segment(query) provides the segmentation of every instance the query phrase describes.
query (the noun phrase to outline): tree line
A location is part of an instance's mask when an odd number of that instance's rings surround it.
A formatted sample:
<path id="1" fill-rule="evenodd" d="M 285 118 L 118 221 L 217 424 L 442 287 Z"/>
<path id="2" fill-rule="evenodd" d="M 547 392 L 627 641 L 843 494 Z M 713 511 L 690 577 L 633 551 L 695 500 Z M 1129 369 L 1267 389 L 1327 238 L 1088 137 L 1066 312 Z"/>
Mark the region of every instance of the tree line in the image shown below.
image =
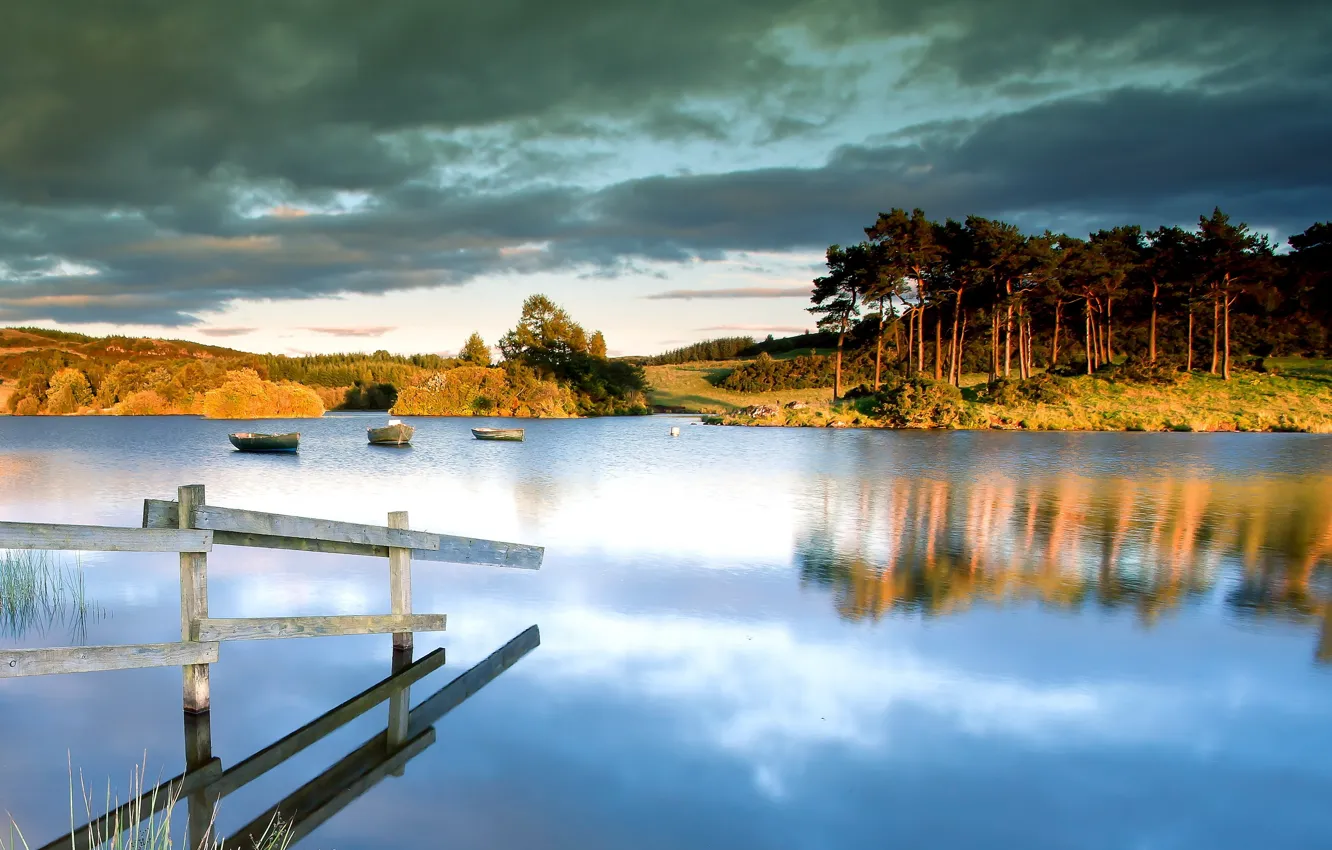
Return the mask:
<path id="1" fill-rule="evenodd" d="M 1029 236 L 1010 223 L 978 216 L 935 222 L 920 211 L 894 208 L 864 229 L 865 240 L 847 247 L 832 245 L 826 253 L 827 273 L 815 280 L 809 309 L 823 330 L 837 335 L 834 396 L 842 396 L 842 353 L 848 336 L 874 339 L 874 388 L 881 386 L 886 342 L 891 338 L 893 360 L 907 371 L 959 385 L 963 371 L 982 371 L 993 379 L 1065 365 L 1091 373 L 1123 356 L 1139 357 L 1151 365 L 1192 371 L 1202 367 L 1229 380 L 1239 353 L 1251 356 L 1327 353 L 1332 315 L 1332 224 L 1318 223 L 1288 240 L 1289 250 L 1279 254 L 1268 237 L 1216 209 L 1190 229 L 1167 225 L 1148 231 L 1134 224 L 1099 230 L 1085 238 L 1049 232 Z"/>

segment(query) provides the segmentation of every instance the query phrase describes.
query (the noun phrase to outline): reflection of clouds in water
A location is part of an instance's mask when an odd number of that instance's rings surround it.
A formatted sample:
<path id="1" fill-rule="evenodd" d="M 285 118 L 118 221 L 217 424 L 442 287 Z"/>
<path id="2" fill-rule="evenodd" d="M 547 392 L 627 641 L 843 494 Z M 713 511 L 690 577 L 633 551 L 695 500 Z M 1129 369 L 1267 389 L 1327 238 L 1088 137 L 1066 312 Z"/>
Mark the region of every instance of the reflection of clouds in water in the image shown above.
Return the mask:
<path id="1" fill-rule="evenodd" d="M 956 735 L 1014 740 L 1024 747 L 1056 748 L 1114 742 L 1183 741 L 1192 733 L 1175 718 L 1196 717 L 1198 706 L 1182 712 L 1184 700 L 1198 698 L 1195 692 L 1119 681 L 1059 683 L 1012 680 L 976 673 L 905 650 L 799 635 L 785 623 L 732 623 L 667 616 L 634 616 L 586 608 L 569 608 L 532 617 L 542 625 L 543 641 L 540 657 L 517 673 L 562 694 L 602 688 L 630 701 L 651 703 L 668 711 L 678 736 L 693 746 L 726 752 L 748 765 L 760 790 L 779 797 L 790 780 L 829 748 L 873 758 L 907 758 L 915 748 L 910 726 L 928 722 L 932 737 Z M 450 652 L 469 658 L 478 657 L 506 638 L 509 624 L 524 619 L 510 608 L 485 614 L 470 606 L 467 631 L 449 635 Z M 1230 699 L 1262 699 L 1262 695 L 1228 692 Z"/>

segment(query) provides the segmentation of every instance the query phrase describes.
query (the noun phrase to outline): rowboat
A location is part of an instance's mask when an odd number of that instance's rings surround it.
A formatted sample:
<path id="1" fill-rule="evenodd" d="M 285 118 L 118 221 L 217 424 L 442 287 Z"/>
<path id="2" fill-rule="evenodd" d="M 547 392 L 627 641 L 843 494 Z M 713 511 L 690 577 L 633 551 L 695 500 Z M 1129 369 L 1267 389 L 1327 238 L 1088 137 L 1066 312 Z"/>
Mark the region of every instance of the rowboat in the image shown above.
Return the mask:
<path id="1" fill-rule="evenodd" d="M 300 433 L 292 433 L 276 435 L 243 432 L 230 434 L 229 439 L 235 448 L 244 452 L 296 452 L 298 448 Z"/>
<path id="2" fill-rule="evenodd" d="M 414 427 L 403 424 L 400 420 L 392 419 L 386 426 L 367 429 L 368 443 L 375 445 L 389 445 L 400 446 L 409 444 L 414 432 Z"/>
<path id="3" fill-rule="evenodd" d="M 500 441 L 524 441 L 524 429 L 505 429 L 483 428 L 473 428 L 471 430 L 475 438 L 479 440 Z"/>

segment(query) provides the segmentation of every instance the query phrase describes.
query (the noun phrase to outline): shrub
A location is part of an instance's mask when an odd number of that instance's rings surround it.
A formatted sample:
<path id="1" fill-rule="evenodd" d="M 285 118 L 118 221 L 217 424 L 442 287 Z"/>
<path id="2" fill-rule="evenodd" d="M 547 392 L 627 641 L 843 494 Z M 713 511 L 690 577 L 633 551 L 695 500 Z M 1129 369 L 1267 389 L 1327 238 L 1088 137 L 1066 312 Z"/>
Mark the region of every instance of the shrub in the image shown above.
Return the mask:
<path id="1" fill-rule="evenodd" d="M 159 415 L 174 412 L 168 402 L 154 390 L 142 390 L 131 394 L 113 408 L 115 414 L 132 416 Z"/>
<path id="2" fill-rule="evenodd" d="M 891 427 L 908 428 L 950 427 L 965 423 L 966 413 L 960 390 L 952 384 L 916 376 L 896 380 L 875 396 L 870 406 L 870 413 Z"/>
<path id="3" fill-rule="evenodd" d="M 978 400 L 1002 406 L 1014 406 L 1031 403 L 1056 403 L 1069 397 L 1071 388 L 1068 379 L 1048 374 L 1040 374 L 1024 380 L 1019 379 L 997 378 L 978 391 Z"/>
<path id="4" fill-rule="evenodd" d="M 358 381 L 354 386 L 346 390 L 339 404 L 341 409 L 354 410 L 391 410 L 397 401 L 398 391 L 395 385 L 391 383 L 383 382 L 376 384 L 364 385 Z"/>
<path id="5" fill-rule="evenodd" d="M 37 415 L 40 411 L 40 405 L 37 399 L 32 396 L 27 396 L 20 399 L 14 407 L 14 415 L 27 416 Z"/>
<path id="6" fill-rule="evenodd" d="M 322 416 L 324 407 L 317 393 L 305 386 L 291 383 L 276 383 L 264 380 L 252 369 L 240 369 L 228 373 L 222 386 L 205 394 L 203 405 L 204 413 L 208 418 L 231 419 L 272 418 L 312 418 Z"/>
<path id="7" fill-rule="evenodd" d="M 1180 370 L 1181 364 L 1172 358 L 1159 358 L 1157 363 L 1153 364 L 1143 357 L 1134 354 L 1120 364 L 1106 365 L 1097 371 L 1097 375 L 1109 381 L 1117 383 L 1142 384 L 1175 385 L 1185 378 Z"/>
<path id="8" fill-rule="evenodd" d="M 484 415 L 509 416 L 568 417 L 576 414 L 577 405 L 571 390 L 554 382 L 538 378 L 535 373 L 516 364 L 506 368 L 465 366 L 432 375 L 421 384 L 404 388 L 399 394 L 392 411 L 396 415 L 457 416 Z"/>
<path id="9" fill-rule="evenodd" d="M 58 371 L 51 377 L 46 399 L 46 409 L 48 413 L 59 415 L 75 413 L 92 403 L 93 394 L 86 375 L 77 368 L 65 368 Z"/>

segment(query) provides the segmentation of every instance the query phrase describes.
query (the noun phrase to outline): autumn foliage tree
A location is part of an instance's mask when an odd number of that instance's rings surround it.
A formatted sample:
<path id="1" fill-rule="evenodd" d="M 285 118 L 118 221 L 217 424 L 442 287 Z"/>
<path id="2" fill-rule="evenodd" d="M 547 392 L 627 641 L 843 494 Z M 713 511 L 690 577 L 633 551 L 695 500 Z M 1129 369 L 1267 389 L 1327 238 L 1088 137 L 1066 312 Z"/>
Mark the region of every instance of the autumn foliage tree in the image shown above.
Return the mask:
<path id="1" fill-rule="evenodd" d="M 478 332 L 473 332 L 466 341 L 459 354 L 459 359 L 472 365 L 487 367 L 491 365 L 491 351 Z"/>

